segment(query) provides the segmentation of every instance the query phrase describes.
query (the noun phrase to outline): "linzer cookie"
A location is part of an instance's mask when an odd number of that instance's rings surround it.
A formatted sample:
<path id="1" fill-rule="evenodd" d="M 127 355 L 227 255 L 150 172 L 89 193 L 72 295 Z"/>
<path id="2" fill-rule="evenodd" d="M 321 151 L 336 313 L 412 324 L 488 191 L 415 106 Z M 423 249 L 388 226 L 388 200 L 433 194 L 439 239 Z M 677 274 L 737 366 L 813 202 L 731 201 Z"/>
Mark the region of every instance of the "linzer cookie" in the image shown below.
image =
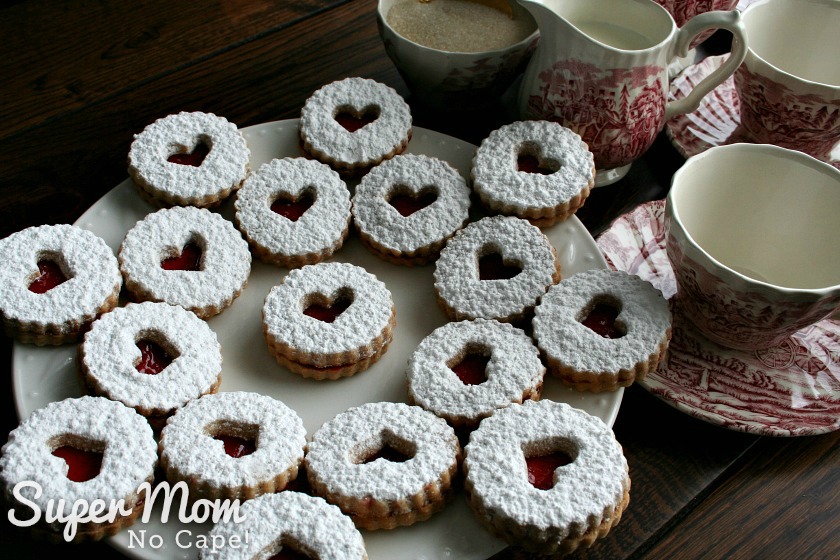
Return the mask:
<path id="1" fill-rule="evenodd" d="M 353 199 L 353 215 L 355 227 L 362 241 L 373 253 L 390 262 L 412 266 L 425 264 L 435 259 L 446 242 L 455 232 L 466 224 L 469 218 L 470 192 L 464 179 L 447 162 L 421 155 L 400 155 L 377 166 L 365 175 L 357 187 Z"/>
<path id="2" fill-rule="evenodd" d="M 95 321 L 80 347 L 80 368 L 84 382 L 92 393 L 123 402 L 147 418 L 154 428 L 161 429 L 167 417 L 191 400 L 216 391 L 221 380 L 222 359 L 221 348 L 216 335 L 207 324 L 193 313 L 182 308 L 164 303 L 146 302 L 115 309 Z"/>
<path id="3" fill-rule="evenodd" d="M 502 127 L 492 132 L 481 144 L 473 160 L 471 174 L 474 188 L 485 205 L 493 212 L 525 218 L 542 228 L 566 219 L 582 206 L 594 184 L 595 172 L 594 157 L 579 135 L 557 123 L 548 121 L 520 121 Z"/>
<path id="4" fill-rule="evenodd" d="M 454 431 L 445 421 L 422 409 L 402 403 L 381 402 L 365 404 L 345 411 L 323 425 L 314 435 L 308 447 L 305 463 L 308 480 L 314 492 L 336 505 L 362 529 L 389 529 L 422 521 L 443 508 L 452 491 L 453 480 L 456 476 L 461 455 L 461 448 Z"/>
<path id="5" fill-rule="evenodd" d="M 671 315 L 666 301 L 659 290 L 637 276 L 620 271 L 592 270 L 573 275 L 550 289 L 536 309 L 533 324 L 534 336 L 547 362 L 549 372 L 576 389 L 592 391 L 611 391 L 642 379 L 664 359 L 671 335 Z"/>
<path id="6" fill-rule="evenodd" d="M 74 535 L 66 524 L 67 518 L 48 521 L 42 516 L 31 529 L 55 541 L 67 536 L 71 541 L 98 540 L 132 524 L 142 512 L 145 502 L 141 487 L 144 482 L 152 483 L 158 458 L 157 447 L 151 427 L 143 417 L 121 403 L 101 397 L 86 396 L 51 403 L 33 413 L 11 432 L 0 457 L 0 479 L 7 504 L 18 504 L 13 492 L 18 483 L 36 483 L 41 491 L 29 485 L 20 488 L 20 494 L 44 512 L 55 511 L 54 504 L 60 501 L 65 504 L 64 516 L 79 500 L 89 505 L 96 501 L 112 504 L 122 500 L 123 505 L 112 520 L 80 522 Z"/>
<path id="7" fill-rule="evenodd" d="M 353 77 L 327 84 L 312 94 L 306 101 L 301 112 L 300 137 L 304 150 L 313 157 L 331 166 L 342 174 L 359 176 L 373 166 L 404 151 L 411 137 L 412 119 L 409 106 L 395 90 L 381 83 L 368 79 Z"/>
<path id="8" fill-rule="evenodd" d="M 629 501 L 630 480 L 627 461 L 611 430 L 598 418 L 564 403 L 543 400 L 526 402 L 501 409 L 483 421 L 471 434 L 464 461 L 465 485 L 470 505 L 481 522 L 492 532 L 508 542 L 533 554 L 562 555 L 593 544 L 597 539 L 606 535 L 619 520 Z"/>
<path id="9" fill-rule="evenodd" d="M 541 393 L 545 368 L 540 360 L 539 353 L 531 338 L 518 328 L 492 320 L 477 319 L 473 321 L 450 323 L 438 328 L 421 341 L 408 362 L 407 375 L 409 403 L 418 405 L 445 419 L 456 428 L 475 428 L 481 420 L 500 408 L 529 399 L 538 399 Z"/>
<path id="10" fill-rule="evenodd" d="M 224 392 L 205 396 L 190 402 L 170 418 L 161 433 L 160 444 L 161 465 L 168 480 L 174 483 L 186 481 L 190 489 L 190 499 L 249 499 L 265 493 L 278 492 L 297 477 L 299 467 L 303 459 L 306 442 L 306 431 L 299 416 L 282 402 L 267 396 L 249 392 Z"/>
<path id="11" fill-rule="evenodd" d="M 243 558 L 273 558 L 277 559 L 316 558 L 320 560 L 368 560 L 362 535 L 349 519 L 335 506 L 320 498 L 292 491 L 285 491 L 280 493 L 261 496 L 243 503 L 239 511 L 245 517 L 245 521 L 224 520 L 218 521 L 207 536 L 210 543 L 225 543 L 218 546 L 201 548 L 199 554 L 200 560 L 239 560 Z"/>
<path id="12" fill-rule="evenodd" d="M 528 316 L 548 288 L 560 280 L 561 270 L 556 251 L 543 233 L 525 220 L 514 217 L 494 216 L 471 223 L 452 237 L 437 259 L 434 278 L 439 303 L 451 320 L 483 318 L 507 322 L 519 320 Z"/>
<path id="13" fill-rule="evenodd" d="M 395 322 L 395 309 L 390 291 L 380 280 L 360 267 L 345 263 L 319 263 L 291 271 L 281 284 L 271 289 L 263 305 L 263 329 L 269 349 L 279 364 L 305 377 L 321 380 L 349 376 L 367 369 L 384 354 L 392 338 Z"/>
<path id="14" fill-rule="evenodd" d="M 249 170 L 250 153 L 245 140 L 236 125 L 217 115 L 200 112 L 181 112 L 157 120 L 135 136 L 129 151 L 129 174 L 144 196 L 154 202 L 163 206 L 188 205 L 204 207 L 218 204 L 241 186 Z"/>
<path id="15" fill-rule="evenodd" d="M 75 226 L 60 224 L 33 227 L 14 233 L 0 241 L 0 251 L 4 258 L 4 265 L 0 269 L 0 311 L 4 332 L 22 342 L 54 345 L 77 341 L 98 316 L 110 310 L 117 304 L 122 281 L 114 254 L 101 238 L 90 232 Z"/>
<path id="16" fill-rule="evenodd" d="M 338 174 L 325 164 L 303 158 L 274 159 L 250 175 L 236 195 L 235 220 L 238 227 L 248 241 L 255 255 L 264 262 L 292 268 L 319 262 L 329 257 L 341 247 L 348 233 L 351 218 L 349 190 Z"/>
<path id="17" fill-rule="evenodd" d="M 161 301 L 184 307 L 204 319 L 217 315 L 230 305 L 246 286 L 251 268 L 251 256 L 247 243 L 233 224 L 217 214 L 205 209 L 190 207 L 175 207 L 154 212 L 135 224 L 123 240 L 118 257 L 127 288 L 136 301 Z"/>

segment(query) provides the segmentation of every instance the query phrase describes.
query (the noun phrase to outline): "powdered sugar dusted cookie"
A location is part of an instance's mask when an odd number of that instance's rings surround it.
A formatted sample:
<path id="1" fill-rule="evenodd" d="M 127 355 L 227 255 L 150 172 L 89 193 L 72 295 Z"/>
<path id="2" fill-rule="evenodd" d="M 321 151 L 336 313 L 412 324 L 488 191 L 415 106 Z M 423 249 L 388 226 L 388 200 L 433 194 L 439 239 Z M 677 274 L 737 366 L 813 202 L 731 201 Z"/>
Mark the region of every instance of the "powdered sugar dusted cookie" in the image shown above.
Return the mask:
<path id="1" fill-rule="evenodd" d="M 177 207 L 157 211 L 147 216 L 128 231 L 119 251 L 120 267 L 131 295 L 138 301 L 162 301 L 189 309 L 204 319 L 214 316 L 229 306 L 247 284 L 251 266 L 251 257 L 247 243 L 233 225 L 221 216 L 208 210 L 191 207 Z"/>
<path id="2" fill-rule="evenodd" d="M 391 341 L 395 324 L 395 309 L 390 291 L 380 280 L 360 267 L 346 263 L 319 263 L 291 271 L 281 284 L 272 288 L 266 298 L 263 309 L 263 329 L 269 349 L 281 365 L 303 376 L 321 380 L 352 375 L 366 369 L 383 355 Z"/>
<path id="3" fill-rule="evenodd" d="M 599 391 L 614 390 L 644 378 L 649 371 L 656 368 L 665 355 L 671 336 L 671 315 L 666 301 L 659 290 L 648 282 L 622 271 L 591 270 L 573 275 L 550 289 L 536 310 L 533 322 L 534 336 L 547 361 L 549 371 L 567 384 L 580 390 Z"/>
<path id="4" fill-rule="evenodd" d="M 306 152 L 344 174 L 359 175 L 371 167 L 404 151 L 410 141 L 412 120 L 409 106 L 395 90 L 383 84 L 370 79 L 351 77 L 325 85 L 308 98 L 301 111 L 300 138 Z"/>
<path id="5" fill-rule="evenodd" d="M 129 174 L 143 194 L 162 205 L 179 205 L 208 206 L 219 203 L 240 187 L 249 170 L 250 153 L 245 140 L 237 126 L 223 117 L 203 112 L 181 112 L 157 120 L 135 136 L 129 151 Z"/>
<path id="6" fill-rule="evenodd" d="M 321 498 L 290 491 L 260 496 L 243 504 L 239 511 L 247 518 L 244 522 L 220 521 L 214 526 L 209 535 L 210 542 L 228 542 L 227 546 L 201 548 L 199 556 L 202 560 L 233 560 L 262 557 L 271 558 L 317 558 L 321 560 L 364 560 L 368 559 L 362 536 L 347 516 L 343 515 L 339 509 Z M 245 533 L 249 538 L 242 545 L 242 537 Z"/>
<path id="7" fill-rule="evenodd" d="M 388 529 L 424 520 L 444 507 L 460 462 L 461 449 L 454 431 L 445 421 L 422 409 L 401 403 L 382 402 L 365 404 L 345 411 L 323 425 L 315 434 L 308 447 L 305 463 L 309 482 L 315 492 L 350 516 L 358 528 L 368 529 Z"/>
<path id="8" fill-rule="evenodd" d="M 127 514 L 117 513 L 113 521 L 79 523 L 72 541 L 98 540 L 132 524 L 141 513 L 145 502 L 138 491 L 144 482 L 152 483 L 157 462 L 157 446 L 149 423 L 131 408 L 106 398 L 85 396 L 51 403 L 33 413 L 11 432 L 0 457 L 0 481 L 9 504 L 18 504 L 12 492 L 19 483 L 36 483 L 42 492 L 31 486 L 20 487 L 20 494 L 46 513 L 49 502 L 65 501 L 65 516 L 73 504 L 81 500 L 88 504 L 99 499 L 109 504 L 124 500 L 122 508 Z M 56 540 L 60 539 L 67 520 L 47 523 L 43 515 L 33 528 Z"/>
<path id="9" fill-rule="evenodd" d="M 282 402 L 264 395 L 248 392 L 225 392 L 205 396 L 190 402 L 169 419 L 161 434 L 160 445 L 161 465 L 171 482 L 186 481 L 190 488 L 190 499 L 252 498 L 261 494 L 280 491 L 297 476 L 299 466 L 303 459 L 307 433 L 299 416 Z"/>
<path id="10" fill-rule="evenodd" d="M 409 403 L 418 405 L 445 419 L 455 427 L 474 428 L 484 418 L 490 415 L 497 409 L 528 399 L 539 399 L 545 370 L 536 347 L 525 332 L 508 324 L 491 320 L 477 319 L 473 321 L 449 323 L 435 330 L 421 342 L 409 360 L 407 372 Z"/>
<path id="11" fill-rule="evenodd" d="M 5 333 L 21 341 L 43 345 L 78 341 L 91 322 L 101 314 L 113 308 L 117 303 L 122 281 L 114 254 L 101 238 L 90 232 L 75 226 L 62 224 L 30 227 L 0 240 L 0 251 L 4 257 L 4 263 L 0 270 L 0 313 Z"/>
<path id="12" fill-rule="evenodd" d="M 566 219 L 581 207 L 594 185 L 595 172 L 594 157 L 579 135 L 557 123 L 548 121 L 520 121 L 502 127 L 492 132 L 481 144 L 472 162 L 473 187 L 480 196 L 483 203 L 495 212 L 525 218 L 541 228 Z"/>
<path id="13" fill-rule="evenodd" d="M 349 190 L 338 174 L 324 164 L 303 158 L 274 159 L 262 166 L 246 180 L 242 188 L 237 192 L 235 217 L 237 225 L 259 258 L 268 263 L 289 267 L 297 267 L 322 261 L 330 256 L 341 247 L 348 233 L 351 218 Z"/>
<path id="14" fill-rule="evenodd" d="M 160 429 L 167 417 L 189 401 L 216 390 L 221 380 L 222 359 L 221 348 L 216 335 L 207 324 L 190 311 L 166 303 L 146 302 L 116 309 L 97 320 L 85 337 L 80 349 L 80 366 L 85 383 L 95 393 L 124 403 L 148 418 L 153 427 Z"/>
<path id="15" fill-rule="evenodd" d="M 452 237 L 443 250 L 436 264 L 434 275 L 438 301 L 451 320 L 486 318 L 508 322 L 524 318 L 530 313 L 548 288 L 560 280 L 560 265 L 556 252 L 545 235 L 536 227 L 521 218 L 494 216 L 471 223 Z"/>
<path id="16" fill-rule="evenodd" d="M 400 155 L 377 166 L 365 175 L 357 187 L 353 199 L 353 214 L 355 226 L 363 243 L 377 255 L 396 264 L 419 265 L 434 260 L 447 240 L 469 220 L 470 192 L 464 179 L 446 162 L 423 155 Z"/>
<path id="17" fill-rule="evenodd" d="M 494 533 L 510 543 L 538 554 L 566 554 L 580 547 L 587 547 L 617 524 L 629 501 L 630 480 L 627 461 L 611 430 L 598 418 L 564 403 L 543 400 L 515 404 L 496 412 L 471 433 L 469 444 L 465 448 L 465 484 L 470 504 L 480 521 Z"/>

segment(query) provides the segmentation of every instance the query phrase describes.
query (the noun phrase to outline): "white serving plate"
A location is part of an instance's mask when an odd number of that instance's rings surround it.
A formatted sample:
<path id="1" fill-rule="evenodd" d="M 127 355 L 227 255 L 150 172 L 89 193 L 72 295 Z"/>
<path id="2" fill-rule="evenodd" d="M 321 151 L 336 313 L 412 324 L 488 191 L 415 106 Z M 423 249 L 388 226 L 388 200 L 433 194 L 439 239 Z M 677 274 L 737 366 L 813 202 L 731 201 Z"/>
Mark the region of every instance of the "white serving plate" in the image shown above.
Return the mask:
<path id="1" fill-rule="evenodd" d="M 434 265 L 410 268 L 390 264 L 370 254 L 352 233 L 345 245 L 332 260 L 352 262 L 375 274 L 392 292 L 397 311 L 397 326 L 392 343 L 383 358 L 368 370 L 347 379 L 319 382 L 305 379 L 278 366 L 266 347 L 262 332 L 261 306 L 269 290 L 283 279 L 287 270 L 254 261 L 248 286 L 230 308 L 208 321 L 222 345 L 224 361 L 220 391 L 254 391 L 280 399 L 300 414 L 310 437 L 325 421 L 352 406 L 374 401 L 405 401 L 405 368 L 409 357 L 421 339 L 448 320 L 436 302 L 432 277 Z M 506 547 L 504 542 L 490 535 L 476 520 L 461 493 L 444 510 L 428 521 L 390 531 L 363 532 L 370 560 L 446 559 L 484 560 Z M 53 401 L 83 395 L 76 374 L 76 345 L 44 348 L 14 343 L 12 369 L 15 405 L 20 419 Z M 209 524 L 187 525 L 180 523 L 174 510 L 166 524 L 161 522 L 157 504 L 148 523 L 139 523 L 108 539 L 110 544 L 128 556 L 143 559 L 197 558 L 196 537 L 209 530 Z M 143 201 L 131 181 L 127 179 L 95 203 L 75 224 L 99 234 L 116 253 L 127 230 L 155 208 Z M 545 231 L 558 253 L 565 276 L 593 268 L 606 268 L 606 264 L 591 235 L 575 216 Z M 304 156 L 298 144 L 298 123 L 296 119 L 262 124 L 242 129 L 251 150 L 252 171 L 274 158 Z M 424 154 L 446 160 L 466 178 L 476 147 L 464 141 L 416 126 L 407 152 Z M 563 387 L 556 379 L 546 378 L 543 398 L 566 402 L 600 417 L 610 426 L 615 420 L 624 391 L 604 394 L 579 393 Z M 231 219 L 232 204 L 225 203 L 220 212 Z M 140 538 L 145 536 L 145 546 L 139 546 Z"/>

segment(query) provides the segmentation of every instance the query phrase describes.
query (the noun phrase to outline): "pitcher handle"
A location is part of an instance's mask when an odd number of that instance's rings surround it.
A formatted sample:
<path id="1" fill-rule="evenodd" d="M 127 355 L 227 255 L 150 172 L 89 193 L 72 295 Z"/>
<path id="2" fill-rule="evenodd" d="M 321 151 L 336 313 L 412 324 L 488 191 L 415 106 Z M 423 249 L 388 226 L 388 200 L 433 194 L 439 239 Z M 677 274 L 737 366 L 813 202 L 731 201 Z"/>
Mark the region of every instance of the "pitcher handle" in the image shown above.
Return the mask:
<path id="1" fill-rule="evenodd" d="M 666 121 L 676 115 L 695 111 L 699 106 L 703 97 L 723 82 L 734 73 L 744 59 L 747 53 L 746 31 L 741 20 L 740 11 L 713 11 L 700 14 L 691 19 L 678 31 L 675 44 L 675 52 L 683 57 L 687 55 L 692 40 L 698 35 L 710 29 L 725 29 L 733 34 L 731 53 L 720 67 L 716 69 L 700 82 L 683 99 L 670 101 L 666 106 L 665 115 Z"/>

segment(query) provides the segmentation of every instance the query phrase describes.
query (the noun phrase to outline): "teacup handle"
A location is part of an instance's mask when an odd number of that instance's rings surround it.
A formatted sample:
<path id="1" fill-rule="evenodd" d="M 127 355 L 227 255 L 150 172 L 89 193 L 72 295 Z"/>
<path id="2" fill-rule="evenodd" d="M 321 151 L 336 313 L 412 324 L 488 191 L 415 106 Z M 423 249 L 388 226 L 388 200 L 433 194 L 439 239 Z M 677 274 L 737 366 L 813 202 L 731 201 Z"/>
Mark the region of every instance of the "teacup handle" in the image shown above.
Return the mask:
<path id="1" fill-rule="evenodd" d="M 734 73 L 744 59 L 747 53 L 746 31 L 741 20 L 740 11 L 715 11 L 699 14 L 690 20 L 678 31 L 675 44 L 675 52 L 683 57 L 687 55 L 692 40 L 702 32 L 712 29 L 723 29 L 731 32 L 733 36 L 731 53 L 721 66 L 716 69 L 694 87 L 684 98 L 671 101 L 666 105 L 665 118 L 667 120 L 676 115 L 695 111 L 699 106 L 703 97 L 723 82 Z"/>

